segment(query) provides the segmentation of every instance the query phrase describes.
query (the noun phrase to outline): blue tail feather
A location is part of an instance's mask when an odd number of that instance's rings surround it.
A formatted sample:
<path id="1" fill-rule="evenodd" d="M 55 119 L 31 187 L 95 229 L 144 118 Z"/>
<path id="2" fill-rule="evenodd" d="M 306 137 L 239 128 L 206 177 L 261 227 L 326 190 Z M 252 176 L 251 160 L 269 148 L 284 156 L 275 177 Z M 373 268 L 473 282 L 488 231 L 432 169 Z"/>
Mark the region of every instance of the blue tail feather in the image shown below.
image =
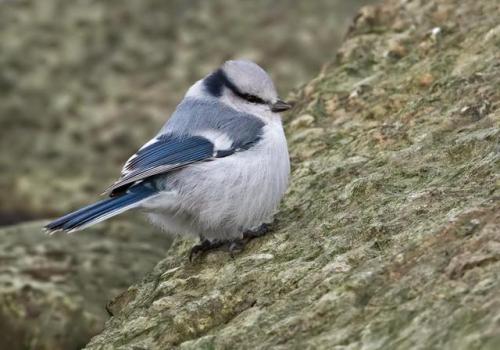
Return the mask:
<path id="1" fill-rule="evenodd" d="M 131 208 L 135 204 L 149 197 L 158 191 L 149 186 L 139 184 L 128 189 L 127 192 L 119 196 L 109 198 L 87 206 L 61 217 L 49 223 L 44 227 L 46 231 L 53 232 L 61 230 L 66 231 L 71 231 L 78 230 L 111 217 Z"/>

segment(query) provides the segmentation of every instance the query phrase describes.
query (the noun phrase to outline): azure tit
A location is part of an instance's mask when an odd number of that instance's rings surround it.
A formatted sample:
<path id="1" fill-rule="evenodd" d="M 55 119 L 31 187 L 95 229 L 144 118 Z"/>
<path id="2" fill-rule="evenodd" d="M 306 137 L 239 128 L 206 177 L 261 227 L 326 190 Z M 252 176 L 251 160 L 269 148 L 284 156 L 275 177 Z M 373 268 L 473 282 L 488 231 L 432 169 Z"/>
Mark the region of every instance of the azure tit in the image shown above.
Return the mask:
<path id="1" fill-rule="evenodd" d="M 278 98 L 272 79 L 261 67 L 251 61 L 233 60 L 224 63 L 221 67 L 190 87 L 184 98 L 158 134 L 139 149 L 124 165 L 120 178 L 104 192 L 110 197 L 56 219 L 45 226 L 47 232 L 64 231 L 71 232 L 83 229 L 131 209 L 141 209 L 153 224 L 173 235 L 189 235 L 201 238 L 200 244 L 193 247 L 190 255 L 227 244 L 231 251 L 240 249 L 245 239 L 257 236 L 265 232 L 287 188 L 290 169 L 288 150 L 279 112 L 285 111 L 292 106 Z"/>

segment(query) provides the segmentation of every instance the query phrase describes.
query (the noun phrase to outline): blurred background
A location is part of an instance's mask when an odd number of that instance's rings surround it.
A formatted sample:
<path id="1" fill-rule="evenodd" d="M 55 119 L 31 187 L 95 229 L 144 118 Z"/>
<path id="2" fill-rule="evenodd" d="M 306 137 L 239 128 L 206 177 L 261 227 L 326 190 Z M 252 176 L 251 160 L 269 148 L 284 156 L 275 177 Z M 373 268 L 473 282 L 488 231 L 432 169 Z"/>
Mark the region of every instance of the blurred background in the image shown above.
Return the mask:
<path id="1" fill-rule="evenodd" d="M 281 95 L 286 96 L 289 91 L 317 75 L 323 63 L 331 60 L 356 10 L 369 0 L 259 1 L 143 0 L 102 1 L 28 0 L 0 0 L 0 170 L 0 226 L 37 218 L 53 217 L 96 199 L 98 194 L 119 175 L 122 163 L 160 128 L 190 85 L 230 58 L 249 58 L 261 64 L 274 78 Z"/>

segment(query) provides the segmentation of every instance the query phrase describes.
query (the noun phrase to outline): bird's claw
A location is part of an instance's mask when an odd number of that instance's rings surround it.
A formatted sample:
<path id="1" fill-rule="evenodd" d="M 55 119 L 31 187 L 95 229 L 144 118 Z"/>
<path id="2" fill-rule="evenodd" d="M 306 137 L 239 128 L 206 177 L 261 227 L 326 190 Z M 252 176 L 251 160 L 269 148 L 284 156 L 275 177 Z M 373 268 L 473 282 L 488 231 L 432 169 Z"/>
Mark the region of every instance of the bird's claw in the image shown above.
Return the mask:
<path id="1" fill-rule="evenodd" d="M 254 230 L 249 230 L 244 232 L 243 235 L 243 239 L 248 240 L 255 238 L 260 237 L 268 233 L 271 229 L 271 225 L 266 223 L 264 223 Z"/>
<path id="2" fill-rule="evenodd" d="M 245 246 L 245 241 L 240 239 L 236 240 L 234 240 L 229 242 L 228 249 L 230 256 L 234 259 L 235 254 L 241 253 L 243 250 Z"/>
<path id="3" fill-rule="evenodd" d="M 245 231 L 242 239 L 238 239 L 226 241 L 222 240 L 215 240 L 211 241 L 207 239 L 202 238 L 200 242 L 191 248 L 189 255 L 189 261 L 192 262 L 197 255 L 226 246 L 232 259 L 237 254 L 242 252 L 247 242 L 254 238 L 260 237 L 264 235 L 270 231 L 271 225 L 267 224 L 263 224 L 257 228 L 258 229 Z"/>
<path id="4" fill-rule="evenodd" d="M 220 240 L 216 240 L 212 241 L 205 239 L 204 239 L 198 244 L 197 244 L 191 248 L 189 255 L 189 261 L 192 262 L 195 256 L 196 256 L 205 252 L 216 249 L 220 247 L 225 244 L 225 242 Z"/>

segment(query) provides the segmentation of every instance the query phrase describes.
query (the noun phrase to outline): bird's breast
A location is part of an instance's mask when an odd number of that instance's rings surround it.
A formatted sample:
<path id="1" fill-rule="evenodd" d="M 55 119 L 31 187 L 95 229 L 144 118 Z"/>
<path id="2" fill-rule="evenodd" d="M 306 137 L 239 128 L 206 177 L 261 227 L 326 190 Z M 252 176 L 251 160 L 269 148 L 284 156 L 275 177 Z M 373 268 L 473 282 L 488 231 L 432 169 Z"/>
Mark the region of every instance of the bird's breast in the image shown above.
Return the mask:
<path id="1" fill-rule="evenodd" d="M 287 188 L 290 169 L 288 151 L 285 136 L 280 122 L 265 125 L 261 139 L 250 149 L 235 153 L 230 156 L 192 165 L 179 172 L 177 176 L 177 181 L 179 188 L 181 210 L 187 210 L 196 215 L 203 226 L 219 228 L 223 222 L 225 226 L 240 229 L 248 229 L 270 221 Z"/>

